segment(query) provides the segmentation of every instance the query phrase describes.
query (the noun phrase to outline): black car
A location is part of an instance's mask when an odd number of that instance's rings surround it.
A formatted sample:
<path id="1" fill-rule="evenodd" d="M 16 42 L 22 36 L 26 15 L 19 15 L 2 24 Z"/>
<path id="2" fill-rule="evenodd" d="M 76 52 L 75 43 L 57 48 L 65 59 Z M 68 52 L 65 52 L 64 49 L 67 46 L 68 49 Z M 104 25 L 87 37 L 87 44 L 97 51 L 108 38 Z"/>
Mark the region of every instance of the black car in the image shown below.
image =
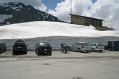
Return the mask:
<path id="1" fill-rule="evenodd" d="M 6 52 L 6 48 L 7 48 L 5 43 L 2 41 L 0 41 L 0 54 Z"/>
<path id="2" fill-rule="evenodd" d="M 27 46 L 29 45 L 25 45 L 27 44 L 23 41 L 25 40 L 19 39 L 14 43 L 13 48 L 12 52 L 13 50 L 13 55 L 22 54 L 27 54 Z"/>
<path id="3" fill-rule="evenodd" d="M 48 42 L 37 42 L 37 44 L 35 46 L 35 51 L 37 55 L 42 55 L 43 54 L 48 55 L 52 55 L 52 48 L 50 43 Z"/>

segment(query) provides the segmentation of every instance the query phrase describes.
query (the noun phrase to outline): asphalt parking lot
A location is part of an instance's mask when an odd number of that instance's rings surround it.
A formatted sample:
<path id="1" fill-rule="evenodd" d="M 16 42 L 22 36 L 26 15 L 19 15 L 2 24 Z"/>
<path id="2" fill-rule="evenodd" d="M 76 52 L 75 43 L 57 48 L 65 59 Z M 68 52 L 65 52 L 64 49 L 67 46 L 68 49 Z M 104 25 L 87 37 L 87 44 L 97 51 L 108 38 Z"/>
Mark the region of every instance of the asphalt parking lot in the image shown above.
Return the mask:
<path id="1" fill-rule="evenodd" d="M 0 55 L 0 75 L 1 79 L 119 79 L 119 75 L 118 77 L 119 71 L 119 51 L 110 51 L 106 50 L 102 53 L 98 52 L 82 53 L 70 51 L 69 50 L 67 54 L 61 53 L 61 51 L 54 51 L 52 52 L 52 56 L 46 56 L 40 55 L 42 56 L 37 56 L 34 51 L 28 51 L 28 54 L 24 55 L 12 55 L 12 51 L 8 51 Z"/>

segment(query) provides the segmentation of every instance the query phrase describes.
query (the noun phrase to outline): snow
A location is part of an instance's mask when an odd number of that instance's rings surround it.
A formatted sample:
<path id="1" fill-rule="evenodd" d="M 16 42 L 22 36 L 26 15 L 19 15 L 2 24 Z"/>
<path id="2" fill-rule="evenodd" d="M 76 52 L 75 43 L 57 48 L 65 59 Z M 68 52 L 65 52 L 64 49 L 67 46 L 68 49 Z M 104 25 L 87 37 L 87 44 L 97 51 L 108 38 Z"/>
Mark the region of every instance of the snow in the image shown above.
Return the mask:
<path id="1" fill-rule="evenodd" d="M 4 6 L 5 4 L 4 3 L 0 3 L 0 6 Z"/>
<path id="2" fill-rule="evenodd" d="M 4 7 L 9 7 L 9 5 L 7 4 L 5 4 Z"/>
<path id="3" fill-rule="evenodd" d="M 38 19 L 41 19 L 39 16 Z"/>
<path id="4" fill-rule="evenodd" d="M 12 8 L 12 10 L 20 11 L 23 8 L 22 5 L 18 6 L 16 5 L 15 4 L 18 4 L 17 2 L 14 2 L 14 5 L 10 5 L 9 3 L 8 4 L 1 3 L 0 6 L 2 6 L 9 9 L 5 9 L 8 10 Z M 9 7 L 9 8 L 8 7 Z"/>
<path id="5" fill-rule="evenodd" d="M 14 6 L 13 5 L 12 10 L 20 11 L 23 7 L 21 5 L 19 6 L 14 7 L 16 6 Z"/>
<path id="6" fill-rule="evenodd" d="M 52 16 L 51 18 L 55 21 L 55 20 Z"/>
<path id="7" fill-rule="evenodd" d="M 49 15 L 45 14 L 45 17 L 48 18 L 48 16 Z"/>
<path id="8" fill-rule="evenodd" d="M 3 14 L 5 15 L 0 15 L 0 22 L 4 22 L 5 19 L 12 18 L 12 15 L 7 15 Z"/>
<path id="9" fill-rule="evenodd" d="M 78 25 L 63 23 L 56 22 L 40 21 L 34 21 L 36 22 L 32 22 L 24 23 L 14 24 L 3 26 L 0 27 L 0 38 L 3 39 L 12 39 L 27 38 L 45 37 L 58 36 L 63 36 L 78 37 L 97 37 L 108 36 L 112 36 L 119 37 L 119 31 L 100 31 L 94 30 L 96 29 L 92 26 L 88 26 Z"/>
<path id="10" fill-rule="evenodd" d="M 0 26 L 0 39 L 6 42 L 8 47 L 8 48 L 13 46 L 14 43 L 16 39 L 24 39 L 28 45 L 29 50 L 30 49 L 34 49 L 35 45 L 38 41 L 49 41 L 54 49 L 58 49 L 60 48 L 60 44 L 63 42 L 69 45 L 73 44 L 75 42 L 98 42 L 102 43 L 106 45 L 108 40 L 118 40 L 119 38 L 119 31 L 101 31 L 95 30 L 95 27 L 91 26 L 87 26 L 79 25 L 64 23 L 57 22 L 41 21 L 35 21 L 33 22 L 21 23 L 17 24 L 13 24 L 4 26 Z"/>

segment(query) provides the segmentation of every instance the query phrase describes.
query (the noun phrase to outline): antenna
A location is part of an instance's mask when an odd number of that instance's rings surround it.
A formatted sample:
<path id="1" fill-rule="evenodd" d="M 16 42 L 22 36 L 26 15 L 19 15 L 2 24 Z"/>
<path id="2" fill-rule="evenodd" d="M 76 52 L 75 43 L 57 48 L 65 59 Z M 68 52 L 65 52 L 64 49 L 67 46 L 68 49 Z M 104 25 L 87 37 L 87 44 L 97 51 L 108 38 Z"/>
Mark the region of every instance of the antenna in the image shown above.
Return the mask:
<path id="1" fill-rule="evenodd" d="M 71 13 L 72 15 L 72 0 L 70 0 L 70 5 Z"/>

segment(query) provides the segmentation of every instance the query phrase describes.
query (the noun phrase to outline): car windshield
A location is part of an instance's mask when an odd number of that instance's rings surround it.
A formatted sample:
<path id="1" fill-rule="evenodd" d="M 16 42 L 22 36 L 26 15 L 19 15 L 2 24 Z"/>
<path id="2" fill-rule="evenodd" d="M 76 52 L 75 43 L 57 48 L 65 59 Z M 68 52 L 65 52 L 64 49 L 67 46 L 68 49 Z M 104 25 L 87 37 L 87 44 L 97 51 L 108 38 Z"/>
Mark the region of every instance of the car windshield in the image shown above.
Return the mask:
<path id="1" fill-rule="evenodd" d="M 89 46 L 89 43 L 85 43 L 82 45 Z"/>
<path id="2" fill-rule="evenodd" d="M 21 39 L 20 39 L 15 42 L 25 42 Z"/>
<path id="3" fill-rule="evenodd" d="M 46 42 L 42 42 L 44 43 L 40 43 L 40 46 L 50 46 L 50 43 Z"/>
<path id="4" fill-rule="evenodd" d="M 103 44 L 98 44 L 98 46 L 103 46 Z"/>
<path id="5" fill-rule="evenodd" d="M 24 45 L 24 43 L 22 42 L 19 42 L 15 43 L 15 45 Z"/>

